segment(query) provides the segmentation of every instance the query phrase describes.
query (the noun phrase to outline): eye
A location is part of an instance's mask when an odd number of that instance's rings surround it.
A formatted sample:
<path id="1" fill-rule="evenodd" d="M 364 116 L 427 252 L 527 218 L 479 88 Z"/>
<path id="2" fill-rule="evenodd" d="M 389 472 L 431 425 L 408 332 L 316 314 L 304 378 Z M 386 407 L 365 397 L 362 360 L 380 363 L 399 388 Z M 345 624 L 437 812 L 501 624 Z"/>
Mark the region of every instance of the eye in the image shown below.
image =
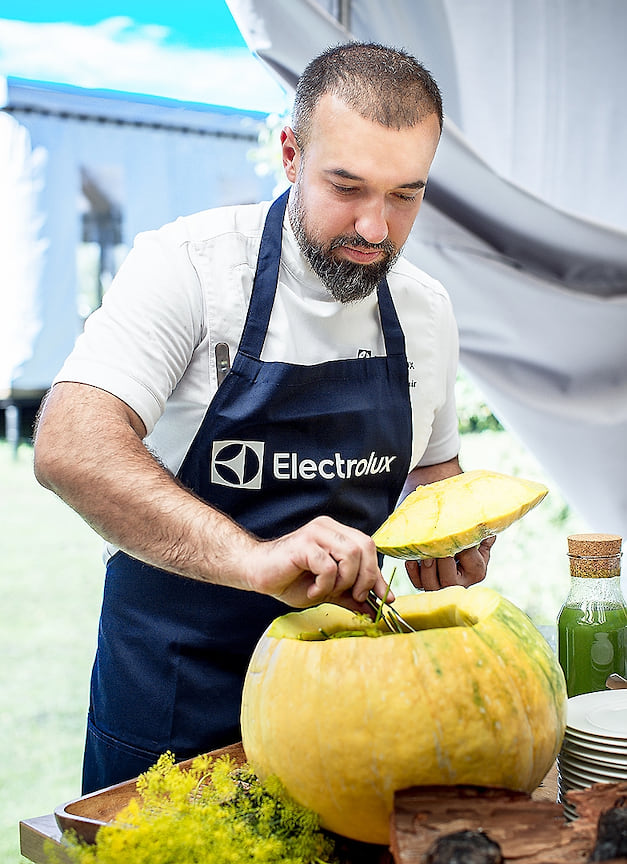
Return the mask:
<path id="1" fill-rule="evenodd" d="M 334 183 L 332 184 L 334 191 L 341 195 L 348 195 L 353 193 L 357 191 L 356 187 L 345 186 Z"/>
<path id="2" fill-rule="evenodd" d="M 395 197 L 399 200 L 405 202 L 412 203 L 410 202 L 415 202 L 418 196 L 417 193 L 411 194 L 402 193 L 398 192 L 399 193 L 395 193 Z"/>

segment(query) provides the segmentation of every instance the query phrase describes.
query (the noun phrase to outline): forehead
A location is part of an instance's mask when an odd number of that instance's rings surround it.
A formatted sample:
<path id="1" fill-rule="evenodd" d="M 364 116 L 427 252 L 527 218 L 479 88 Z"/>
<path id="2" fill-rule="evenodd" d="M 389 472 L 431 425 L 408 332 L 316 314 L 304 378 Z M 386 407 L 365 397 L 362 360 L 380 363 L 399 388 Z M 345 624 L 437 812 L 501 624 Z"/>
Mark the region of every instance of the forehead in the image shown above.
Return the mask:
<path id="1" fill-rule="evenodd" d="M 312 117 L 305 158 L 314 162 L 317 169 L 325 171 L 342 170 L 366 180 L 384 180 L 393 186 L 405 182 L 426 181 L 429 168 L 435 154 L 440 135 L 439 119 L 435 113 L 427 116 L 420 124 L 400 129 L 389 128 L 366 118 L 350 107 L 334 94 L 326 94 L 318 101 Z"/>

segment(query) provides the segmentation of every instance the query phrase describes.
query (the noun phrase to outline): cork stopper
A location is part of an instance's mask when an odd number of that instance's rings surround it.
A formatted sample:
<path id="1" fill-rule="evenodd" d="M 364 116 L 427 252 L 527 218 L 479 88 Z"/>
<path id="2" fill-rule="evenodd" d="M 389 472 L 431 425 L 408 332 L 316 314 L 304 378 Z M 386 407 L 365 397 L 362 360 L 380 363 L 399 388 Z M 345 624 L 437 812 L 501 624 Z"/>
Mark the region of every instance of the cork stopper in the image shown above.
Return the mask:
<path id="1" fill-rule="evenodd" d="M 622 539 L 619 535 L 607 534 L 578 534 L 568 536 L 568 549 L 570 561 L 570 571 L 572 576 L 591 578 L 608 578 L 620 575 L 620 564 Z"/>

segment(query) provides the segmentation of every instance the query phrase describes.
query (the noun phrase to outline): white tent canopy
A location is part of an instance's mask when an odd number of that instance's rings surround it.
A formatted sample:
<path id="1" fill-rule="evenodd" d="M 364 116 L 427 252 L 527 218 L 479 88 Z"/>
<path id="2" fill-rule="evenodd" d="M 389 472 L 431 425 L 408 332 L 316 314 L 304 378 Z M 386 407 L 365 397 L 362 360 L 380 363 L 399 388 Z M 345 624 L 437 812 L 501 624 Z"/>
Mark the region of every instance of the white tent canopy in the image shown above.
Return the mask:
<path id="1" fill-rule="evenodd" d="M 452 296 L 460 329 L 461 360 L 503 423 L 529 447 L 571 504 L 593 529 L 627 535 L 627 224 L 627 118 L 622 91 L 627 75 L 624 35 L 627 31 L 627 5 L 621 0 L 401 0 L 327 0 L 227 0 L 233 14 L 251 49 L 270 65 L 290 88 L 310 58 L 327 47 L 354 37 L 403 47 L 420 58 L 435 76 L 443 92 L 446 116 L 443 138 L 430 177 L 425 203 L 406 248 L 408 258 L 443 282 Z"/>

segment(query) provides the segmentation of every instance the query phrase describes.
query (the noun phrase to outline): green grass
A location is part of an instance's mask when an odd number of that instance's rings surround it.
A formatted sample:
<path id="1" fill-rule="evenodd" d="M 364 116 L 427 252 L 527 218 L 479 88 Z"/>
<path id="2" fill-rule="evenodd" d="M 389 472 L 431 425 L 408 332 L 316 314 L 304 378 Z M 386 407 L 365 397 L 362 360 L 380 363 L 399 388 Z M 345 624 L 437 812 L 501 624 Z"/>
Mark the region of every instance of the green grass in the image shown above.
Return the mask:
<path id="1" fill-rule="evenodd" d="M 51 812 L 58 804 L 80 795 L 80 775 L 90 670 L 94 650 L 102 585 L 101 540 L 73 511 L 35 481 L 32 470 L 32 447 L 21 444 L 15 460 L 6 442 L 0 440 L 0 526 L 2 557 L 0 588 L 0 754 L 3 774 L 0 784 L 0 860 L 5 864 L 20 863 L 18 821 Z"/>

